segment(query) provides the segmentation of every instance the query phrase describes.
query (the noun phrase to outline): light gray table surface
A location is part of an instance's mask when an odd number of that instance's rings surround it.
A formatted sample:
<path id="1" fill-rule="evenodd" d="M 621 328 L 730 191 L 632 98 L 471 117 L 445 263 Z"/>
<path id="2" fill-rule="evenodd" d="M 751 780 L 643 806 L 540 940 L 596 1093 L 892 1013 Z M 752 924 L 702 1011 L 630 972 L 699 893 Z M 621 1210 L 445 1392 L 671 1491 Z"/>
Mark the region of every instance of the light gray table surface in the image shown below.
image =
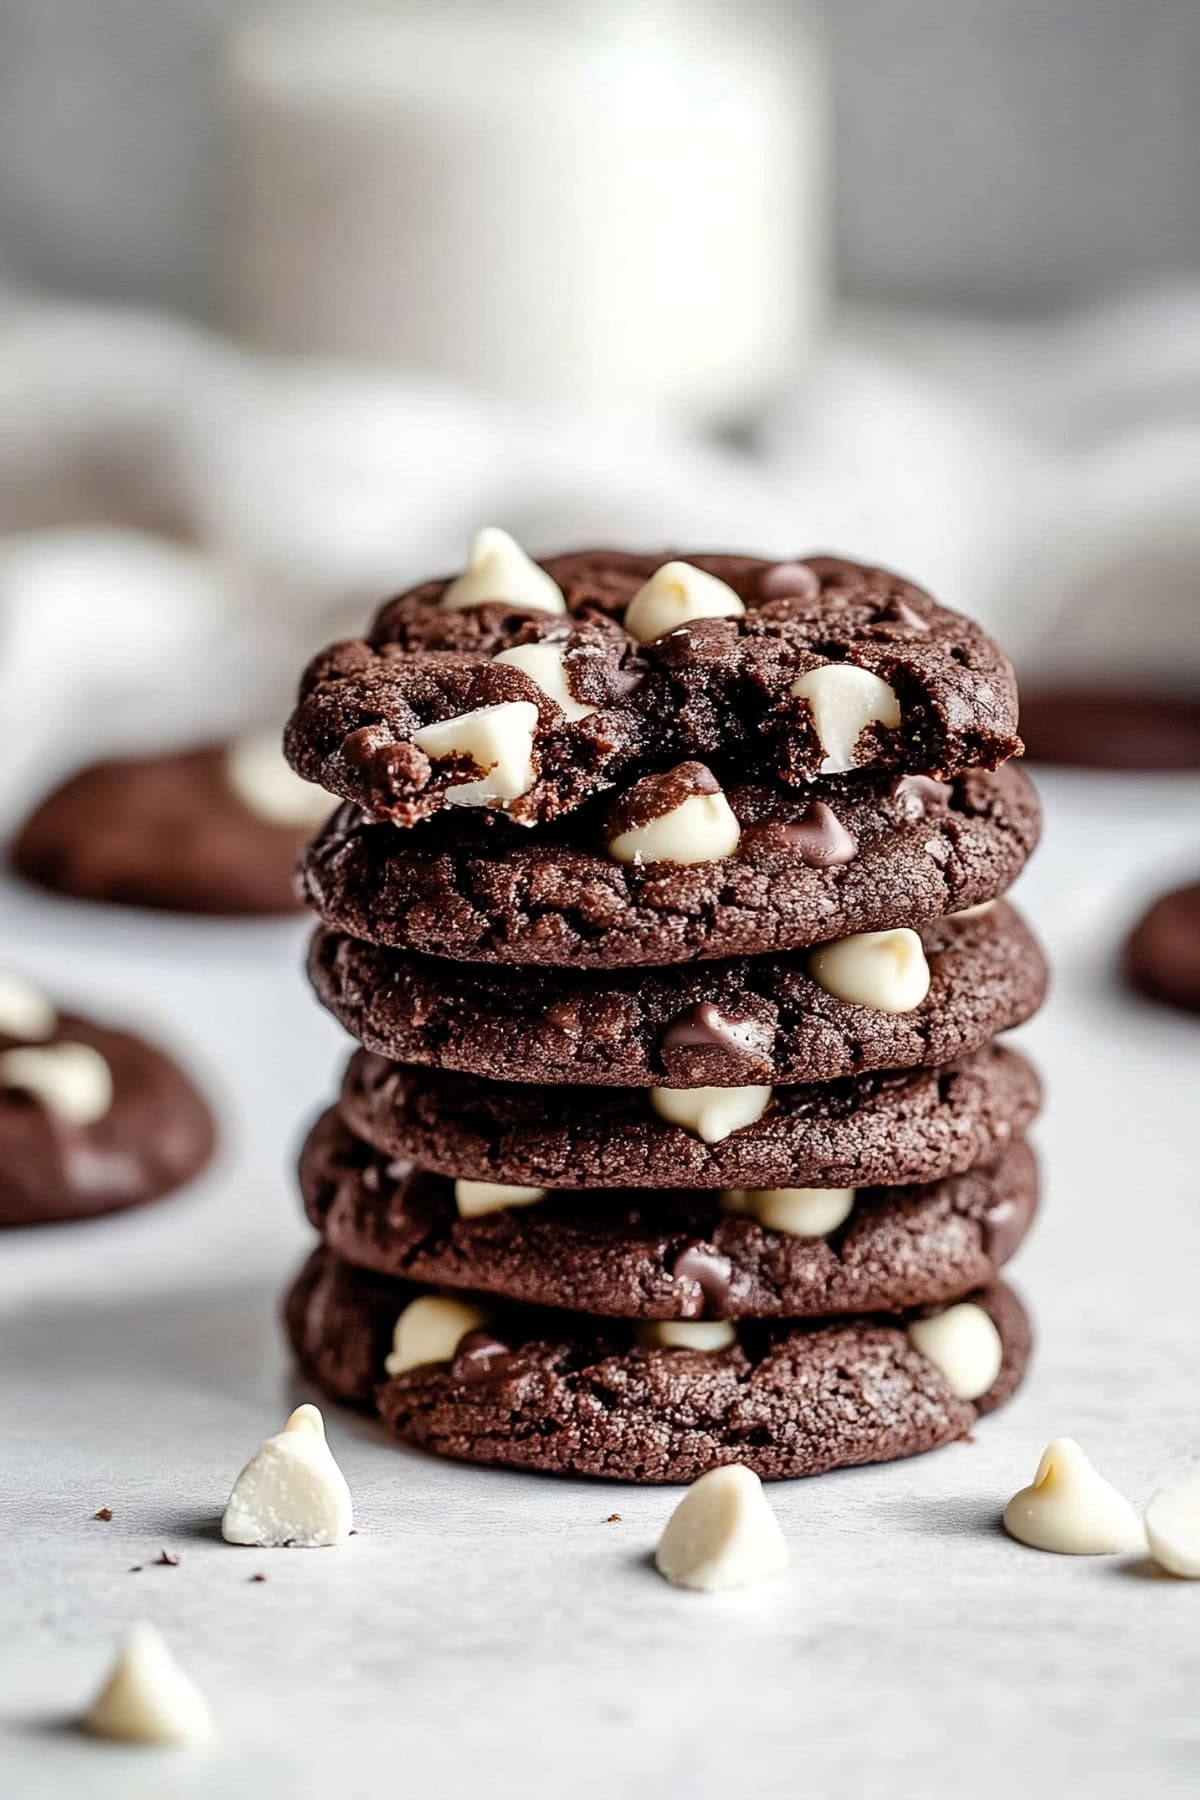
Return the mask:
<path id="1" fill-rule="evenodd" d="M 223 1546 L 216 1526 L 233 1474 L 296 1399 L 276 1324 L 277 1295 L 307 1242 L 288 1169 L 302 1123 L 327 1095 L 342 1045 L 300 981 L 302 923 L 238 925 L 148 918 L 0 890 L 0 958 L 97 1011 L 143 1023 L 186 1055 L 220 1104 L 225 1146 L 214 1171 L 182 1197 L 129 1218 L 0 1239 L 0 1792 L 9 1800 L 197 1795 L 269 1800 L 310 1796 L 763 1795 L 1161 1795 L 1200 1788 L 1200 1585 L 1169 1580 L 1140 1559 L 1059 1559 L 1018 1548 L 998 1530 L 998 1514 L 1052 1435 L 1072 1434 L 1137 1504 L 1165 1477 L 1200 1462 L 1198 1351 L 1200 1027 L 1123 995 L 1110 973 L 1118 937 L 1147 894 L 1200 868 L 1200 807 L 1195 780 L 1046 779 L 1047 839 L 1019 894 L 1057 964 L 1052 1005 L 1022 1037 L 1048 1079 L 1049 1108 L 1036 1133 L 1048 1174 L 1043 1218 L 1016 1271 L 1039 1326 L 1039 1352 L 1025 1393 L 966 1443 L 911 1462 L 772 1489 L 795 1559 L 781 1582 L 722 1597 L 669 1589 L 647 1559 L 677 1494 L 459 1468 L 391 1447 L 375 1428 L 328 1407 L 329 1435 L 354 1492 L 361 1534 L 340 1550 L 256 1552 Z M 220 1737 L 203 1753 L 142 1751 L 85 1740 L 66 1726 L 100 1678 L 122 1629 L 140 1617 L 155 1621 L 213 1703 Z M 176 1568 L 152 1566 L 162 1546 L 180 1555 Z"/>

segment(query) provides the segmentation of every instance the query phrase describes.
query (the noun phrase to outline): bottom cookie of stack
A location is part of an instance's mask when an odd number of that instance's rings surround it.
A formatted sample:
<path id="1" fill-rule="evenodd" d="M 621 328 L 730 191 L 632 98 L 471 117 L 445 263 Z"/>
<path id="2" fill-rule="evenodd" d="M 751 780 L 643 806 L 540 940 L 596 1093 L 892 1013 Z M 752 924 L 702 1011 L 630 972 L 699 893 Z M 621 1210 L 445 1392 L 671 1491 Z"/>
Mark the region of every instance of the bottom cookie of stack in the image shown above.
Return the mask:
<path id="1" fill-rule="evenodd" d="M 372 1409 L 399 1438 L 458 1460 L 638 1482 L 689 1482 L 719 1463 L 738 1462 L 773 1480 L 914 1455 L 966 1436 L 979 1416 L 1007 1401 L 1022 1379 L 1032 1340 L 1027 1316 L 1013 1291 L 996 1281 L 946 1308 L 840 1319 L 679 1323 L 608 1319 L 484 1299 L 446 1304 L 451 1338 L 441 1357 L 390 1374 L 397 1321 L 412 1303 L 433 1290 L 354 1267 L 322 1248 L 312 1254 L 287 1298 L 285 1319 L 298 1362 L 320 1387 L 339 1400 Z M 671 1345 L 670 1338 L 691 1331 L 692 1344 Z"/>

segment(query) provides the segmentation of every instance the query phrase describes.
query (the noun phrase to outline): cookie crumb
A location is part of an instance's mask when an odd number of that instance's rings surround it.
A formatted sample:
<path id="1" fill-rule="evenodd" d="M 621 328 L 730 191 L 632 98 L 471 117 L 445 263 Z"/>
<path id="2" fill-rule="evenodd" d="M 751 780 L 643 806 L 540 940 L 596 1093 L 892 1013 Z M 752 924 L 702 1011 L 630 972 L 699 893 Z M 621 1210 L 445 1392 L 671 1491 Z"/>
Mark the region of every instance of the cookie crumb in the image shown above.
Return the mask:
<path id="1" fill-rule="evenodd" d="M 103 1506 L 92 1515 L 93 1520 L 106 1522 L 111 1521 L 114 1515 L 111 1508 L 107 1506 Z"/>
<path id="2" fill-rule="evenodd" d="M 614 1512 L 608 1516 L 605 1522 L 608 1523 L 617 1523 L 621 1522 L 621 1515 Z"/>
<path id="3" fill-rule="evenodd" d="M 249 1577 L 250 1583 L 263 1583 L 267 1582 L 269 1578 L 267 1574 L 263 1572 L 257 1572 Z"/>
<path id="4" fill-rule="evenodd" d="M 179 1556 L 170 1552 L 164 1548 L 156 1560 L 156 1566 L 163 1566 L 174 1567 L 179 1565 L 180 1560 Z"/>
<path id="5" fill-rule="evenodd" d="M 132 1565 L 128 1572 L 136 1573 L 137 1572 L 143 1572 L 143 1565 Z"/>

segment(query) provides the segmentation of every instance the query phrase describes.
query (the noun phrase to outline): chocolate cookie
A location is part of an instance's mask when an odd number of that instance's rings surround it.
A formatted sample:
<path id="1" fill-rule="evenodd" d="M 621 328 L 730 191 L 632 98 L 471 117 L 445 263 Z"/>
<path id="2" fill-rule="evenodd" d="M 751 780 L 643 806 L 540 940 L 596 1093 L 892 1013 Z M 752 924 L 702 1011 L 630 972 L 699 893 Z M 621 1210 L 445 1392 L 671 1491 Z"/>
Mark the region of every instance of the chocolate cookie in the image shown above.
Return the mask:
<path id="1" fill-rule="evenodd" d="M 368 822 L 353 807 L 340 810 L 301 858 L 305 897 L 329 924 L 359 939 L 463 961 L 610 968 L 758 954 L 894 926 L 912 926 L 991 899 L 1012 885 L 1038 841 L 1040 816 L 1036 794 L 1018 767 L 968 774 L 949 787 L 920 776 L 820 782 L 809 796 L 731 783 L 724 793 L 742 829 L 737 853 L 721 861 L 687 865 L 618 862 L 604 851 L 605 809 L 591 809 L 532 835 L 502 819 L 443 817 L 405 833 Z"/>
<path id="2" fill-rule="evenodd" d="M 397 1315 L 421 1291 L 358 1271 L 318 1250 L 287 1297 L 287 1327 L 300 1364 L 311 1379 L 337 1398 L 373 1407 L 397 1437 L 459 1460 L 644 1483 L 690 1482 L 715 1465 L 736 1461 L 773 1480 L 914 1455 L 967 1435 L 979 1416 L 1008 1400 L 1020 1381 L 1032 1346 L 1029 1322 L 1015 1294 L 1000 1284 L 972 1293 L 969 1303 L 989 1315 L 999 1337 L 999 1374 L 977 1400 L 959 1399 L 940 1369 L 909 1340 L 907 1319 L 887 1316 L 817 1324 L 745 1322 L 731 1345 L 718 1351 L 648 1348 L 632 1341 L 628 1326 L 562 1313 L 528 1313 L 499 1306 L 487 1330 L 462 1341 L 453 1361 L 424 1365 L 384 1380 L 384 1365 Z"/>
<path id="3" fill-rule="evenodd" d="M 797 1211 L 787 1232 L 726 1208 L 754 1203 L 754 1196 L 687 1190 L 559 1192 L 486 1212 L 460 1214 L 453 1181 L 383 1157 L 349 1132 L 334 1109 L 314 1126 L 300 1160 L 300 1184 L 309 1218 L 337 1257 L 390 1276 L 600 1315 L 651 1318 L 798 1317 L 901 1310 L 948 1300 L 992 1280 L 1019 1245 L 1032 1220 L 1037 1200 L 1037 1165 L 1024 1143 L 1014 1144 L 994 1169 L 979 1169 L 924 1186 L 815 1191 L 815 1205 Z M 788 1219 L 786 1212 L 771 1213 L 769 1196 L 763 1209 L 766 1219 Z M 821 1235 L 796 1235 L 800 1225 Z"/>
<path id="4" fill-rule="evenodd" d="M 1034 685 L 1021 690 L 1021 725 L 1030 759 L 1050 765 L 1136 772 L 1200 769 L 1200 697 L 1145 689 Z"/>
<path id="5" fill-rule="evenodd" d="M 814 976 L 808 952 L 605 974 L 479 967 L 405 956 L 321 930 L 311 945 L 308 974 L 320 999 L 363 1046 L 393 1059 L 500 1079 L 519 1068 L 524 1081 L 632 1086 L 713 1085 L 829 1080 L 873 1068 L 895 1069 L 951 1062 L 1030 1016 L 1042 1002 L 1046 981 L 1045 963 L 1032 936 L 1011 908 L 999 904 L 984 914 L 926 924 L 919 933 L 930 975 L 927 997 L 907 1012 L 890 1012 L 837 997 Z"/>
<path id="6" fill-rule="evenodd" d="M 1200 1012 L 1200 883 L 1195 883 L 1161 896 L 1145 913 L 1131 934 L 1126 947 L 1126 971 L 1133 985 L 1154 998 L 1192 1012 Z"/>
<path id="7" fill-rule="evenodd" d="M 500 807 L 527 824 L 555 818 L 636 773 L 688 758 L 730 757 L 765 779 L 799 784 L 839 769 L 909 770 L 949 776 L 971 767 L 993 768 L 1017 751 L 1015 682 L 1006 658 L 980 628 L 893 574 L 823 555 L 784 565 L 730 555 L 646 555 L 593 551 L 557 557 L 525 573 L 546 589 L 524 601 L 486 600 L 486 583 L 464 602 L 444 579 L 425 584 L 383 606 L 365 640 L 335 644 L 310 663 L 285 739 L 295 769 L 379 817 L 407 826 L 452 804 Z M 420 738 L 433 725 L 516 703 L 505 719 L 506 772 L 459 732 Z M 668 562 L 667 590 L 651 604 L 637 595 Z M 541 664 L 506 654 L 533 646 L 547 653 Z"/>
<path id="8" fill-rule="evenodd" d="M 174 1061 L 138 1036 L 47 1009 L 20 1022 L 10 1003 L 14 993 L 30 993 L 0 977 L 0 1227 L 33 1225 L 86 1218 L 150 1202 L 191 1179 L 208 1163 L 215 1141 L 214 1121 L 202 1097 Z"/>
<path id="9" fill-rule="evenodd" d="M 12 866 L 26 878 L 56 892 L 84 899 L 181 912 L 232 916 L 285 913 L 298 909 L 292 873 L 301 845 L 331 809 L 332 799 L 294 777 L 274 745 L 256 736 L 232 743 L 148 757 L 105 761 L 81 770 L 47 797 L 25 823 L 8 851 Z"/>
<path id="10" fill-rule="evenodd" d="M 1013 1053 L 992 1046 L 946 1069 L 868 1073 L 833 1082 L 790 1086 L 682 1090 L 537 1086 L 408 1067 L 361 1050 L 349 1061 L 340 1102 L 349 1128 L 380 1150 L 441 1174 L 496 1183 L 569 1188 L 839 1186 L 921 1183 L 995 1162 L 1036 1113 L 1041 1091 L 1032 1067 Z M 696 1111 L 707 1138 L 655 1111 L 681 1104 Z"/>

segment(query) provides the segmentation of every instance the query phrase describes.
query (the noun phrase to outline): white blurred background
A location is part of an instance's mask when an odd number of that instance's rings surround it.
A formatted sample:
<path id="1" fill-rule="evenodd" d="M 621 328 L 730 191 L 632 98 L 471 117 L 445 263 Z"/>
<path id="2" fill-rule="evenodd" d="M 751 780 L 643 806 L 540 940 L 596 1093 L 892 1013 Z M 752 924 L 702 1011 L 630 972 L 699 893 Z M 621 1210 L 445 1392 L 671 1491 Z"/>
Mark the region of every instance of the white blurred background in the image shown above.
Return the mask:
<path id="1" fill-rule="evenodd" d="M 824 546 L 897 565 L 995 626 L 1031 675 L 1059 666 L 1194 688 L 1200 668 L 1200 12 L 1190 1 L 840 0 L 836 3 L 560 0 L 271 7 L 235 0 L 5 0 L 0 9 L 0 606 L 7 621 L 6 708 L 28 753 L 40 757 L 39 671 L 80 645 L 68 685 L 116 689 L 121 704 L 86 708 L 87 751 L 281 708 L 303 654 L 412 577 L 455 565 L 478 522 L 501 521 L 537 552 L 585 540 L 793 551 Z M 158 674 L 165 631 L 188 678 L 169 694 Z"/>
<path id="2" fill-rule="evenodd" d="M 506 525 L 535 553 L 587 541 L 793 554 L 824 547 L 893 563 L 996 628 L 1031 686 L 1048 674 L 1200 692 L 1200 5 L 1181 0 L 488 0 L 264 9 L 260 0 L 0 0 L 0 834 L 66 771 L 100 753 L 185 742 L 284 713 L 304 656 L 414 577 L 455 570 L 477 525 Z M 1196 775 L 1041 774 L 1047 838 L 1019 892 L 1056 971 L 1052 1004 L 1022 1037 L 1047 1078 L 1045 1211 L 1017 1276 L 1039 1319 L 1037 1376 L 969 1451 L 792 1486 L 776 1500 L 798 1547 L 796 1601 L 724 1613 L 715 1632 L 668 1608 L 644 1567 L 662 1496 L 623 1491 L 621 1532 L 602 1524 L 611 1496 L 405 1458 L 331 1409 L 330 1428 L 365 1528 L 347 1564 L 273 1568 L 269 1589 L 243 1584 L 210 1534 L 221 1482 L 291 1404 L 276 1300 L 309 1240 L 294 1188 L 296 1140 L 333 1088 L 347 1045 L 302 983 L 304 921 L 188 919 L 48 896 L 0 874 L 0 961 L 105 1022 L 132 1022 L 181 1055 L 220 1113 L 216 1165 L 172 1203 L 58 1231 L 5 1233 L 0 1290 L 0 1412 L 3 1703 L 9 1792 L 44 1797 L 378 1795 L 396 1784 L 440 1794 L 685 1796 L 794 1792 L 959 1794 L 967 1767 L 976 1800 L 1047 1791 L 1099 1800 L 1196 1791 L 1195 1626 L 1178 1583 L 1015 1552 L 994 1521 L 1047 1439 L 1069 1430 L 1133 1499 L 1195 1454 L 1195 1283 L 1200 1217 L 1190 1114 L 1200 1048 L 1194 1019 L 1135 999 L 1115 978 L 1122 937 L 1153 894 L 1197 874 Z M 155 1619 L 218 1708 L 225 1746 L 168 1785 L 158 1760 L 111 1759 L 58 1729 L 135 1607 Z M 179 1530 L 185 1567 L 132 1574 Z M 720 1730 L 696 1731 L 698 1694 L 720 1694 Z"/>

